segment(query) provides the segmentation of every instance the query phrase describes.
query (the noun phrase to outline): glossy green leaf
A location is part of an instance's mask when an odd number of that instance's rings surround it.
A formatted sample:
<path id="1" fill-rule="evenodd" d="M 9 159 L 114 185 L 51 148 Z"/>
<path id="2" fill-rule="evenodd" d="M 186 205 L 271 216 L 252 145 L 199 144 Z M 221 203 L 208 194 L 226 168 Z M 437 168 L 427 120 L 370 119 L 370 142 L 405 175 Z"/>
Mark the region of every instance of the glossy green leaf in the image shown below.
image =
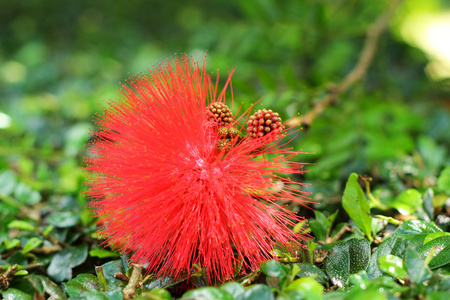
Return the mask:
<path id="1" fill-rule="evenodd" d="M 97 277 L 91 274 L 79 274 L 77 277 L 71 280 L 64 284 L 66 293 L 71 297 L 83 297 L 86 292 L 91 291 L 99 291 L 99 281 Z"/>
<path id="2" fill-rule="evenodd" d="M 434 269 L 446 265 L 450 263 L 450 236 L 443 236 L 434 239 L 425 244 L 422 248 L 419 249 L 419 253 L 424 260 L 430 252 L 432 247 L 435 246 L 437 247 L 432 259 L 429 264 L 430 269 Z"/>
<path id="3" fill-rule="evenodd" d="M 322 299 L 322 293 L 324 288 L 322 285 L 312 278 L 307 277 L 303 277 L 296 280 L 289 284 L 286 289 L 289 290 L 296 290 L 302 292 L 306 299 Z"/>
<path id="4" fill-rule="evenodd" d="M 156 289 L 153 289 L 148 292 L 146 292 L 135 298 L 133 299 L 138 300 L 172 300 L 172 298 L 171 294 L 167 291 L 168 290 L 155 288 Z"/>
<path id="5" fill-rule="evenodd" d="M 79 214 L 77 214 L 73 212 L 65 211 L 67 212 L 55 212 L 51 214 L 50 215 L 47 219 L 47 222 L 55 227 L 60 228 L 64 228 L 71 227 L 77 224 L 80 218 Z"/>
<path id="6" fill-rule="evenodd" d="M 355 300 L 387 300 L 388 298 L 384 292 L 383 293 L 383 289 L 380 289 L 374 286 L 371 286 L 367 288 L 356 287 L 350 290 L 344 299 Z"/>
<path id="7" fill-rule="evenodd" d="M 125 273 L 125 271 L 122 260 L 118 259 L 120 260 L 116 260 L 108 262 L 102 265 L 103 273 L 105 277 L 107 284 L 108 290 L 111 291 L 123 287 L 127 284 L 121 280 L 114 278 L 114 274 L 118 272 Z M 151 288 L 158 288 L 162 286 L 160 286 L 155 286 Z M 161 278 L 159 281 L 161 282 Z"/>
<path id="8" fill-rule="evenodd" d="M 59 282 L 66 280 L 70 280 L 72 276 L 72 268 L 73 268 L 81 264 L 86 260 L 88 253 L 88 246 L 87 244 L 75 247 L 69 247 L 58 253 L 53 257 L 47 270 L 49 276 L 55 280 Z"/>
<path id="9" fill-rule="evenodd" d="M 379 267 L 382 271 L 394 277 L 395 278 L 405 279 L 409 276 L 404 266 L 403 261 L 402 259 L 397 256 L 389 254 L 387 255 L 381 256 L 378 261 Z"/>
<path id="10" fill-rule="evenodd" d="M 272 291 L 268 286 L 260 284 L 257 284 L 250 287 L 245 291 L 244 295 L 244 299 L 247 300 L 274 300 L 274 296 Z"/>
<path id="11" fill-rule="evenodd" d="M 26 270 L 20 270 L 16 272 L 15 271 L 14 276 L 22 276 L 27 275 L 30 273 Z"/>
<path id="12" fill-rule="evenodd" d="M 435 232 L 437 233 L 428 234 L 425 238 L 423 244 L 425 244 L 439 237 L 444 236 L 449 236 L 450 234 L 449 232 Z"/>
<path id="13" fill-rule="evenodd" d="M 260 267 L 262 272 L 267 276 L 272 277 L 279 278 L 286 275 L 288 272 L 288 268 L 283 265 L 277 261 L 275 260 L 269 260 L 262 263 L 261 263 Z"/>
<path id="14" fill-rule="evenodd" d="M 417 210 L 417 208 L 422 206 L 422 196 L 420 192 L 414 189 L 407 189 L 400 193 L 389 205 L 397 209 L 402 213 L 412 214 L 413 213 Z"/>
<path id="15" fill-rule="evenodd" d="M 423 282 L 431 277 L 431 272 L 428 266 L 426 266 L 423 259 L 421 259 L 420 255 L 412 249 L 408 248 L 405 253 L 405 259 L 404 266 L 408 274 L 412 281 L 419 284 Z"/>
<path id="16" fill-rule="evenodd" d="M 349 177 L 344 192 L 342 200 L 342 204 L 345 210 L 351 218 L 355 223 L 369 239 L 372 242 L 371 232 L 372 218 L 370 215 L 370 208 L 363 191 L 360 186 L 358 182 L 358 176 L 356 173 L 352 173 Z"/>
<path id="17" fill-rule="evenodd" d="M 244 298 L 245 291 L 244 287 L 240 284 L 236 282 L 230 282 L 221 286 L 220 289 L 222 289 L 226 291 L 236 300 L 243 300 Z"/>
<path id="18" fill-rule="evenodd" d="M 378 264 L 378 259 L 383 256 L 390 254 L 398 256 L 402 258 L 404 257 L 405 252 L 407 248 L 410 243 L 409 241 L 396 236 L 390 236 L 383 241 L 374 252 L 371 257 L 367 271 L 368 276 L 370 280 L 374 280 L 383 274 L 381 270 L 379 269 Z"/>
<path id="19" fill-rule="evenodd" d="M 35 226 L 29 223 L 29 222 L 18 220 L 14 220 L 8 224 L 8 228 L 15 228 L 20 230 L 29 231 L 34 231 L 36 230 Z"/>
<path id="20" fill-rule="evenodd" d="M 40 239 L 35 237 L 31 237 L 26 243 L 23 248 L 22 253 L 25 254 L 36 248 L 42 244 L 44 242 Z"/>
<path id="21" fill-rule="evenodd" d="M 32 300 L 32 297 L 26 293 L 20 290 L 13 288 L 7 288 L 9 289 L 2 291 L 1 289 L 0 291 L 0 295 L 1 295 L 3 300 Z M 61 298 L 64 299 L 66 298 Z"/>
<path id="22" fill-rule="evenodd" d="M 52 299 L 66 299 L 66 297 L 64 293 L 58 285 L 52 281 L 47 277 L 40 275 L 36 275 L 32 274 L 25 277 L 24 276 L 24 280 L 28 280 L 33 287 L 42 294 L 46 293 L 46 294 L 50 295 Z"/>
<path id="23" fill-rule="evenodd" d="M 439 232 L 443 231 L 438 227 L 432 223 L 419 220 L 409 220 L 404 223 L 398 227 L 396 231 L 391 236 L 397 236 L 410 241 L 414 249 L 417 250 L 422 246 L 425 239 L 428 234 Z"/>
<path id="24" fill-rule="evenodd" d="M 91 257 L 108 258 L 113 258 L 120 257 L 120 254 L 115 252 L 113 252 L 103 249 L 95 249 L 88 252 Z"/>
<path id="25" fill-rule="evenodd" d="M 218 299 L 217 300 L 221 299 L 226 300 L 233 300 L 233 296 L 224 290 L 212 287 L 204 287 L 206 288 L 202 288 L 191 290 L 183 294 L 182 299 L 185 298 L 197 299 L 214 300 Z"/>
<path id="26" fill-rule="evenodd" d="M 334 246 L 326 261 L 325 269 L 332 282 L 339 287 L 346 287 L 349 282 L 349 275 L 364 270 L 368 267 L 370 258 L 370 242 L 364 239 L 353 238 L 343 243 L 339 243 Z"/>
<path id="27" fill-rule="evenodd" d="M 315 265 L 311 263 L 301 263 L 297 264 L 300 269 L 300 271 L 295 275 L 298 277 L 314 277 L 315 280 L 322 284 L 326 284 L 328 283 L 328 279 L 325 273 L 319 268 Z"/>

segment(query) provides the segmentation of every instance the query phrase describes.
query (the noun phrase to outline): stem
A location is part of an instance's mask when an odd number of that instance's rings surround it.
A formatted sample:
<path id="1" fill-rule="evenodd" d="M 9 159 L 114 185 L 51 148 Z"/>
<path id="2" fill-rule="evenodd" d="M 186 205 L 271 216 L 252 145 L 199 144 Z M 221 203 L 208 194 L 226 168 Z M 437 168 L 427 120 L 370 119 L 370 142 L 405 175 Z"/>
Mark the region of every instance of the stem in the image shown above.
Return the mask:
<path id="1" fill-rule="evenodd" d="M 402 221 L 397 220 L 391 217 L 387 217 L 382 215 L 375 215 L 374 217 L 384 220 L 396 226 L 400 225 L 401 223 L 402 225 Z"/>
<path id="2" fill-rule="evenodd" d="M 95 270 L 100 283 L 101 291 L 108 291 L 108 289 L 106 279 L 104 275 L 103 268 L 100 266 L 95 266 Z"/>
<path id="3" fill-rule="evenodd" d="M 128 300 L 132 299 L 136 296 L 135 291 L 139 283 L 139 280 L 141 276 L 143 269 L 143 265 L 137 264 L 133 264 L 133 270 L 131 275 L 130 280 L 126 287 L 122 290 L 124 300 Z"/>
<path id="4" fill-rule="evenodd" d="M 303 252 L 305 257 L 305 262 L 308 263 L 312 263 L 311 257 L 310 253 L 309 248 L 305 247 L 307 248 L 303 248 Z"/>

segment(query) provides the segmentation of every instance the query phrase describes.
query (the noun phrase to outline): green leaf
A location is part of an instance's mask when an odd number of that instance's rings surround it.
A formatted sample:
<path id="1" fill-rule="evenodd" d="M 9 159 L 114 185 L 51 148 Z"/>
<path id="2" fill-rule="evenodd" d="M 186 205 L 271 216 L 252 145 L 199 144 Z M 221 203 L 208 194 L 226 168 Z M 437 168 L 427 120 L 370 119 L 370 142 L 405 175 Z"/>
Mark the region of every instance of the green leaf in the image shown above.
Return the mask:
<path id="1" fill-rule="evenodd" d="M 226 291 L 236 300 L 243 300 L 244 298 L 245 291 L 244 287 L 240 284 L 236 282 L 230 282 L 221 286 L 220 289 L 222 289 Z"/>
<path id="2" fill-rule="evenodd" d="M 53 299 L 66 299 L 66 297 L 64 293 L 58 285 L 52 281 L 47 277 L 40 275 L 29 275 L 23 278 L 27 279 L 30 283 L 39 293 L 43 294 L 45 293 L 50 295 L 52 300 Z"/>
<path id="3" fill-rule="evenodd" d="M 0 173 L 0 194 L 9 195 L 14 191 L 16 184 L 16 180 L 14 172 L 7 170 L 7 171 Z"/>
<path id="4" fill-rule="evenodd" d="M 17 200 L 23 204 L 28 205 L 32 205 L 36 204 L 40 202 L 42 198 L 39 192 L 36 191 L 27 185 L 21 182 L 16 186 L 16 187 L 14 191 L 14 196 Z"/>
<path id="5" fill-rule="evenodd" d="M 326 284 L 328 283 L 328 279 L 325 273 L 319 268 L 313 264 L 311 263 L 300 263 L 296 265 L 300 268 L 300 271 L 296 274 L 298 278 L 299 277 L 314 277 L 315 280 L 322 284 Z"/>
<path id="6" fill-rule="evenodd" d="M 358 183 L 358 176 L 356 173 L 352 173 L 349 177 L 344 192 L 342 200 L 342 204 L 345 210 L 358 227 L 362 230 L 364 234 L 368 237 L 369 241 L 372 241 L 371 232 L 372 217 L 370 215 L 370 208 L 363 191 Z"/>
<path id="7" fill-rule="evenodd" d="M 424 260 L 421 259 L 419 254 L 412 249 L 408 248 L 405 253 L 405 261 L 404 265 L 407 272 L 410 278 L 416 283 L 420 284 L 431 277 L 431 272 L 428 266 L 425 265 Z"/>
<path id="8" fill-rule="evenodd" d="M 22 276 L 27 275 L 29 274 L 27 270 L 20 270 L 16 272 L 15 271 L 14 276 Z"/>
<path id="9" fill-rule="evenodd" d="M 44 242 L 40 239 L 35 237 L 33 237 L 29 239 L 23 248 L 22 253 L 25 254 L 36 248 Z"/>
<path id="10" fill-rule="evenodd" d="M 421 248 L 419 250 L 421 257 L 425 259 L 429 255 L 430 251 L 433 246 L 438 246 L 429 264 L 430 269 L 434 269 L 446 265 L 450 263 L 450 236 L 443 236 L 432 240 L 427 243 Z"/>
<path id="11" fill-rule="evenodd" d="M 374 286 L 370 286 L 367 288 L 362 288 L 358 286 L 356 286 L 349 291 L 345 298 L 345 299 L 358 300 L 368 300 L 366 299 L 375 300 L 386 300 L 388 299 L 384 292 L 383 293 L 383 288 L 378 288 Z"/>
<path id="12" fill-rule="evenodd" d="M 17 265 L 21 265 L 23 266 L 27 264 L 27 259 L 25 255 L 21 252 L 20 252 L 16 251 L 18 252 L 13 253 L 7 260 L 8 263 L 12 265 L 17 264 Z"/>
<path id="13" fill-rule="evenodd" d="M 64 284 L 66 293 L 71 297 L 83 297 L 83 293 L 84 294 L 89 291 L 99 291 L 99 281 L 97 277 L 91 274 L 79 274 L 77 277 L 71 280 Z"/>
<path id="14" fill-rule="evenodd" d="M 267 276 L 272 277 L 279 278 L 286 275 L 288 271 L 288 270 L 285 269 L 288 268 L 282 265 L 282 264 L 275 260 L 269 260 L 262 263 L 261 263 L 260 267 L 262 272 Z"/>
<path id="15" fill-rule="evenodd" d="M 204 287 L 206 288 L 202 288 L 191 290 L 183 294 L 182 299 L 185 298 L 198 299 L 213 300 L 217 299 L 217 300 L 221 299 L 226 300 L 233 300 L 233 296 L 224 290 L 218 289 L 219 288 L 208 287 Z"/>
<path id="16" fill-rule="evenodd" d="M 325 266 L 325 269 L 332 282 L 339 287 L 346 287 L 349 282 L 349 275 L 356 273 L 367 268 L 369 264 L 370 254 L 370 242 L 364 239 L 352 238 L 343 243 L 339 243 L 334 246 L 330 255 L 327 259 Z"/>
<path id="17" fill-rule="evenodd" d="M 32 300 L 32 297 L 24 292 L 20 290 L 13 288 L 8 288 L 8 289 L 4 291 L 0 290 L 0 295 L 2 295 L 2 297 L 1 298 L 5 300 Z M 64 299 L 66 298 L 62 298 L 60 299 Z"/>
<path id="18" fill-rule="evenodd" d="M 4 241 L 4 245 L 5 243 L 6 250 L 9 250 L 14 248 L 20 246 L 20 240 L 18 239 L 12 239 L 10 242 L 7 237 L 6 239 L 5 237 Z"/>
<path id="19" fill-rule="evenodd" d="M 335 220 L 339 212 L 339 210 L 336 210 L 336 212 L 328 217 L 327 220 L 327 234 L 330 235 L 331 229 L 333 226 Z"/>
<path id="20" fill-rule="evenodd" d="M 33 225 L 25 221 L 18 220 L 14 220 L 8 224 L 8 228 L 15 228 L 20 230 L 29 231 L 35 231 L 36 229 L 37 228 Z"/>
<path id="21" fill-rule="evenodd" d="M 45 230 L 43 232 L 43 236 L 46 237 L 50 234 L 49 233 L 55 228 L 51 225 L 47 226 Z"/>
<path id="22" fill-rule="evenodd" d="M 405 279 L 408 277 L 408 274 L 404 267 L 403 262 L 403 260 L 397 256 L 389 254 L 387 255 L 381 256 L 378 261 L 379 267 L 382 271 L 396 278 Z"/>
<path id="23" fill-rule="evenodd" d="M 273 293 L 269 287 L 265 285 L 259 284 L 257 284 L 250 287 L 250 288 L 245 291 L 244 298 L 246 300 L 274 300 L 274 296 Z"/>
<path id="24" fill-rule="evenodd" d="M 420 220 L 409 220 L 398 227 L 396 231 L 391 236 L 397 236 L 410 241 L 414 249 L 417 250 L 422 246 L 425 239 L 428 234 L 439 232 L 443 231 L 438 227 L 432 223 L 427 222 Z"/>
<path id="25" fill-rule="evenodd" d="M 383 256 L 390 254 L 395 255 L 400 257 L 404 257 L 405 252 L 407 248 L 410 243 L 406 240 L 396 236 L 390 236 L 383 241 L 374 252 L 370 260 L 369 265 L 367 269 L 367 273 L 370 280 L 380 277 L 382 273 L 378 266 L 378 259 Z"/>
<path id="26" fill-rule="evenodd" d="M 58 253 L 53 257 L 47 270 L 49 276 L 55 280 L 60 282 L 66 280 L 70 280 L 72 276 L 72 268 L 73 268 L 81 264 L 86 260 L 88 253 L 88 244 L 75 247 L 69 247 Z"/>
<path id="27" fill-rule="evenodd" d="M 433 220 L 434 218 L 434 211 L 433 202 L 434 194 L 433 189 L 429 188 L 428 188 L 423 197 L 423 203 L 424 209 L 427 214 L 429 218 L 429 220 Z"/>
<path id="28" fill-rule="evenodd" d="M 315 237 L 315 240 L 318 241 L 325 241 L 327 229 L 326 226 L 326 224 L 322 224 L 319 220 L 315 219 L 310 219 L 308 223 Z"/>
<path id="29" fill-rule="evenodd" d="M 120 254 L 115 252 L 113 252 L 103 249 L 95 249 L 88 252 L 91 257 L 108 258 L 113 258 L 120 257 Z"/>
<path id="30" fill-rule="evenodd" d="M 446 300 L 450 299 L 450 292 L 446 291 L 431 291 L 426 294 L 426 300 Z"/>
<path id="31" fill-rule="evenodd" d="M 121 259 L 117 260 L 111 261 L 102 265 L 103 273 L 105 277 L 107 283 L 107 287 L 109 291 L 122 288 L 127 284 L 122 281 L 113 277 L 116 272 L 126 273 Z M 161 279 L 158 280 L 161 282 Z M 154 287 L 152 288 L 156 288 L 158 287 Z"/>
<path id="32" fill-rule="evenodd" d="M 322 299 L 322 293 L 324 288 L 322 285 L 312 278 L 304 277 L 305 278 L 300 278 L 294 281 L 290 284 L 287 286 L 286 290 L 296 290 L 302 292 L 306 299 Z"/>
<path id="33" fill-rule="evenodd" d="M 448 195 L 450 195 L 450 166 L 447 166 L 447 167 L 443 169 L 437 181 L 437 188 Z"/>
<path id="34" fill-rule="evenodd" d="M 450 234 L 449 232 L 435 232 L 437 233 L 432 233 L 427 235 L 424 240 L 423 244 L 425 244 L 439 237 L 444 236 L 449 236 Z"/>
<path id="35" fill-rule="evenodd" d="M 77 214 L 73 212 L 65 211 L 67 212 L 55 212 L 51 214 L 50 215 L 47 219 L 47 222 L 55 227 L 60 228 L 64 228 L 71 227 L 77 224 L 80 218 L 79 214 Z"/>
<path id="36" fill-rule="evenodd" d="M 413 214 L 417 209 L 417 208 L 422 206 L 422 196 L 420 192 L 414 189 L 407 189 L 400 193 L 389 205 L 392 207 L 396 208 L 400 213 L 405 214 Z"/>
<path id="37" fill-rule="evenodd" d="M 341 290 L 339 291 L 334 291 L 328 292 L 323 294 L 323 300 L 343 300 L 346 298 L 347 294 L 347 293 Z"/>
<path id="38" fill-rule="evenodd" d="M 135 298 L 133 299 L 138 300 L 149 300 L 147 299 L 154 300 L 172 300 L 172 298 L 171 294 L 167 291 L 168 290 L 155 288 L 148 292 L 146 292 Z"/>

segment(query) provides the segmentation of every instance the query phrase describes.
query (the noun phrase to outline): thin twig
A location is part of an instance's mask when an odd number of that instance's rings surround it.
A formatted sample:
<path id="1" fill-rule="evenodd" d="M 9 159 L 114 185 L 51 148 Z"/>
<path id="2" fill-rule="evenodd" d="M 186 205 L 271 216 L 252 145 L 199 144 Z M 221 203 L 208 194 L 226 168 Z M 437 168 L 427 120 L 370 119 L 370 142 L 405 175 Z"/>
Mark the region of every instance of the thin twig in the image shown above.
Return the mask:
<path id="1" fill-rule="evenodd" d="M 336 101 L 339 95 L 345 92 L 365 75 L 374 57 L 380 37 L 387 27 L 391 18 L 403 0 L 393 0 L 387 9 L 369 28 L 367 32 L 367 35 L 364 46 L 359 56 L 358 62 L 355 66 L 339 84 L 321 101 L 309 112 L 306 114 L 290 120 L 289 125 L 296 126 L 300 123 L 302 125 L 310 126 L 314 119 L 328 106 Z"/>
<path id="2" fill-rule="evenodd" d="M 9 288 L 10 284 L 10 281 L 13 277 L 17 270 L 18 269 L 17 264 L 15 264 L 13 265 L 8 267 L 8 268 L 4 273 L 0 275 L 0 288 L 1 290 L 5 290 Z"/>
<path id="3" fill-rule="evenodd" d="M 137 264 L 133 264 L 133 269 L 129 282 L 126 286 L 122 291 L 124 300 L 128 300 L 132 299 L 136 296 L 135 292 L 136 288 L 139 284 L 139 280 L 141 276 L 143 269 L 143 265 Z"/>
<path id="4" fill-rule="evenodd" d="M 325 244 L 332 243 L 333 243 L 339 240 L 347 231 L 351 231 L 351 227 L 347 224 L 345 224 L 344 227 L 339 230 L 332 238 L 328 237 L 326 239 Z"/>
<path id="5" fill-rule="evenodd" d="M 104 274 L 102 266 L 95 266 L 95 270 L 98 278 L 99 280 L 101 291 L 108 291 L 107 282 L 105 277 Z"/>
<path id="6" fill-rule="evenodd" d="M 29 264 L 22 267 L 22 269 L 27 270 L 43 266 L 43 264 L 41 263 L 31 263 L 33 264 Z"/>

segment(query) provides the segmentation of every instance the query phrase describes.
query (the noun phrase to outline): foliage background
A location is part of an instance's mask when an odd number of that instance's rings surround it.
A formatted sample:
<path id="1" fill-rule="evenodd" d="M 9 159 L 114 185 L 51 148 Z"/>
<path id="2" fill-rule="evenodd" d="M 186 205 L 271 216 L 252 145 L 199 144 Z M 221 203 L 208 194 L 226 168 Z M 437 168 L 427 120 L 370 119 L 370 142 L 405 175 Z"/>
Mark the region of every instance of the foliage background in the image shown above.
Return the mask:
<path id="1" fill-rule="evenodd" d="M 207 50 L 207 67 L 212 73 L 219 69 L 223 75 L 235 67 L 233 80 L 234 96 L 237 106 L 242 103 L 244 108 L 263 97 L 263 106 L 280 112 L 284 121 L 307 112 L 343 78 L 355 65 L 364 42 L 368 27 L 386 8 L 389 1 L 355 0 L 317 0 L 187 1 L 109 1 L 5 0 L 0 3 L 0 110 L 3 122 L 11 121 L 10 125 L 0 129 L 0 240 L 21 237 L 23 246 L 33 234 L 24 236 L 7 226 L 14 220 L 24 220 L 39 229 L 52 224 L 55 237 L 66 244 L 95 249 L 97 242 L 90 237 L 95 230 L 92 218 L 85 208 L 86 200 L 81 194 L 86 176 L 82 171 L 83 145 L 88 141 L 92 115 L 100 110 L 103 103 L 118 97 L 119 82 L 125 82 L 130 74 L 145 72 L 150 65 L 179 53 L 186 53 L 201 61 Z M 422 192 L 429 187 L 436 188 L 438 176 L 444 167 L 449 165 L 450 93 L 448 77 L 433 81 L 425 69 L 433 58 L 408 42 L 401 33 L 401 25 L 407 16 L 420 10 L 435 12 L 448 11 L 450 5 L 447 1 L 429 0 L 425 5 L 423 1 L 409 1 L 396 13 L 387 32 L 382 35 L 374 61 L 361 81 L 329 107 L 301 132 L 294 142 L 294 147 L 314 154 L 301 156 L 299 160 L 318 164 L 309 166 L 310 171 L 302 180 L 312 184 L 308 187 L 317 203 L 314 207 L 328 215 L 342 206 L 340 202 L 346 180 L 352 172 L 371 176 L 373 187 L 381 197 L 383 203 L 388 204 L 405 189 L 414 188 Z M 90 256 L 77 272 L 93 272 L 92 266 L 106 260 Z M 439 221 L 442 229 L 449 231 L 450 218 L 443 216 Z M 47 265 L 55 253 L 39 257 Z M 344 221 L 349 218 L 343 211 L 337 218 Z M 309 218 L 314 215 L 310 210 L 301 211 Z M 417 213 L 415 206 L 405 212 Z M 71 273 L 61 280 L 72 278 Z"/>

